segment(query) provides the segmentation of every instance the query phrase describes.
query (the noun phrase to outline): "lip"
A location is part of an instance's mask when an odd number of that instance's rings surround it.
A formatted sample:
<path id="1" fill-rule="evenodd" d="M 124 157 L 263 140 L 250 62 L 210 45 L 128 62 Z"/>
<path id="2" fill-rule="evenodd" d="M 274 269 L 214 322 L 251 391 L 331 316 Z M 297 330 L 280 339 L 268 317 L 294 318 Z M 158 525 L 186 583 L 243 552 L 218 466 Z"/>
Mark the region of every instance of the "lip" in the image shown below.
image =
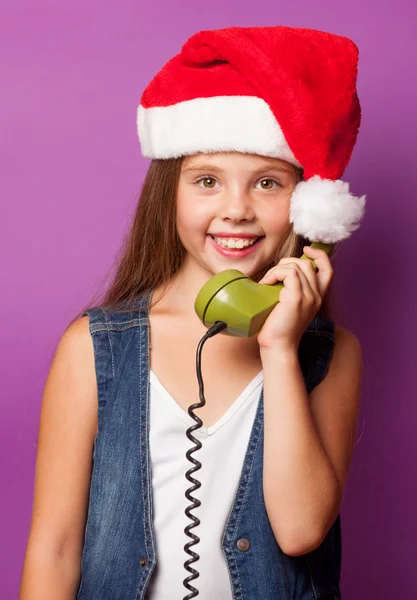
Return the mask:
<path id="1" fill-rule="evenodd" d="M 243 258 L 255 252 L 258 247 L 262 241 L 263 237 L 260 237 L 260 239 L 252 245 L 246 248 L 242 249 L 227 249 L 217 244 L 210 234 L 206 237 L 208 237 L 209 241 L 219 253 L 223 256 L 230 258 Z M 218 236 L 221 237 L 239 237 L 237 236 Z M 246 237 L 259 237 L 257 236 L 250 236 L 246 235 Z"/>

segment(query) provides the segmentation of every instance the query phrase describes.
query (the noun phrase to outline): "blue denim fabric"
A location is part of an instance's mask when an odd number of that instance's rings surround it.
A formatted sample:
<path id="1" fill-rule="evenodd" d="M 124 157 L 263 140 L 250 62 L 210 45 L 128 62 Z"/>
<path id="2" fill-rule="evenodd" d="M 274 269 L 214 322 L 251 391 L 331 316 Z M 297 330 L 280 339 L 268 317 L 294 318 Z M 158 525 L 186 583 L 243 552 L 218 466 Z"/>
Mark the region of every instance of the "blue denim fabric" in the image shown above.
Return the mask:
<path id="1" fill-rule="evenodd" d="M 139 297 L 132 312 L 108 312 L 99 307 L 87 311 L 94 348 L 98 395 L 98 434 L 94 443 L 92 476 L 81 568 L 81 579 L 76 600 L 144 600 L 146 588 L 157 561 L 152 515 L 152 496 L 149 433 L 149 293 Z M 220 544 L 229 570 L 233 600 L 340 600 L 341 528 L 339 515 L 321 545 L 310 553 L 295 558 L 284 554 L 277 543 L 269 522 L 263 499 L 263 391 L 261 391 L 238 486 Z M 321 381 L 327 371 L 334 344 L 334 322 L 317 316 L 306 329 L 299 346 L 299 358 L 308 393 Z M 179 550 L 183 549 L 186 540 L 178 540 Z M 242 538 L 250 542 L 237 544 Z"/>

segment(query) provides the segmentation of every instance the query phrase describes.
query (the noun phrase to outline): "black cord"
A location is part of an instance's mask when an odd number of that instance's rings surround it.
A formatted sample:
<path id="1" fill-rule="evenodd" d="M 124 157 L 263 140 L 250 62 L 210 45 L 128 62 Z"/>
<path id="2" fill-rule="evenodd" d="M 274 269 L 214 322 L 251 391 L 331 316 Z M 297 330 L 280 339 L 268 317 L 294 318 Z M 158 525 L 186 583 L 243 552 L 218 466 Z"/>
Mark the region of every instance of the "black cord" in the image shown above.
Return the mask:
<path id="1" fill-rule="evenodd" d="M 189 427 L 186 432 L 187 437 L 196 445 L 186 452 L 187 459 L 195 465 L 187 471 L 185 475 L 186 479 L 194 484 L 185 493 L 186 498 L 193 503 L 185 509 L 185 514 L 194 522 L 183 529 L 185 533 L 193 540 L 185 544 L 184 551 L 192 557 L 184 562 L 184 568 L 192 574 L 183 580 L 183 585 L 192 592 L 183 598 L 183 600 L 190 600 L 198 595 L 199 591 L 190 584 L 191 581 L 199 577 L 198 571 L 191 567 L 191 564 L 199 560 L 200 556 L 195 552 L 191 550 L 191 546 L 198 544 L 200 539 L 197 535 L 193 534 L 190 530 L 200 524 L 200 520 L 189 512 L 201 505 L 201 501 L 190 495 L 201 486 L 201 482 L 193 478 L 192 474 L 201 468 L 201 463 L 190 455 L 202 447 L 201 442 L 192 435 L 192 432 L 201 427 L 203 423 L 201 419 L 194 413 L 194 409 L 205 406 L 204 387 L 201 371 L 201 350 L 206 340 L 227 328 L 227 324 L 222 321 L 216 321 L 213 326 L 209 329 L 200 341 L 197 348 L 196 361 L 197 377 L 199 385 L 199 392 L 200 402 L 189 406 L 188 413 L 197 423 Z"/>

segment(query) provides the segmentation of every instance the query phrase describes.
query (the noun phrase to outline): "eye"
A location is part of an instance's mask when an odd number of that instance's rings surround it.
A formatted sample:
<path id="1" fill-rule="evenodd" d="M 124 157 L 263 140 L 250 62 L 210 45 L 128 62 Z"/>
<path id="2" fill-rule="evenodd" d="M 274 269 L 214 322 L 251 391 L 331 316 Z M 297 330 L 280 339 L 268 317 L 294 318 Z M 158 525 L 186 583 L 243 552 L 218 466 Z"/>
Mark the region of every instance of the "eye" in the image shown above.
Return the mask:
<path id="1" fill-rule="evenodd" d="M 216 183 L 216 181 L 214 178 L 207 176 L 206 176 L 199 179 L 195 182 L 196 185 L 200 187 L 204 187 L 207 189 L 213 189 Z M 204 182 L 208 184 L 206 185 L 200 186 L 199 183 Z"/>
<path id="2" fill-rule="evenodd" d="M 273 189 L 273 185 L 269 186 L 268 184 L 274 184 L 279 187 L 283 187 L 282 186 L 280 183 L 273 179 L 269 178 L 265 178 L 260 181 L 257 185 L 261 184 L 262 186 L 262 188 L 260 189 L 269 190 Z M 264 184 L 268 185 L 266 186 L 268 187 L 264 187 Z"/>

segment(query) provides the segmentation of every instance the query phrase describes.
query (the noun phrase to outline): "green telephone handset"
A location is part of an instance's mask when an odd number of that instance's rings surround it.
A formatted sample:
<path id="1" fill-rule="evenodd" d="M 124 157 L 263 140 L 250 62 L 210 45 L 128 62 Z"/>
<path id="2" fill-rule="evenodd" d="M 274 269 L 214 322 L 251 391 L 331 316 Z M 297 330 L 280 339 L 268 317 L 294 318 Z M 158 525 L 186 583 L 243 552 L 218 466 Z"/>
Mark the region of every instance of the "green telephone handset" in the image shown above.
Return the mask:
<path id="1" fill-rule="evenodd" d="M 240 271 L 235 269 L 228 269 L 214 275 L 201 289 L 196 298 L 194 307 L 198 316 L 208 329 L 217 321 L 227 322 L 227 327 L 223 331 L 225 335 L 244 337 L 250 337 L 259 331 L 270 313 L 279 301 L 279 296 L 284 284 L 280 282 L 271 285 L 267 284 L 258 284 Z M 312 242 L 311 247 L 322 249 L 329 253 L 333 245 L 320 242 Z M 303 254 L 300 258 L 312 260 L 315 271 L 317 268 L 313 260 Z"/>

